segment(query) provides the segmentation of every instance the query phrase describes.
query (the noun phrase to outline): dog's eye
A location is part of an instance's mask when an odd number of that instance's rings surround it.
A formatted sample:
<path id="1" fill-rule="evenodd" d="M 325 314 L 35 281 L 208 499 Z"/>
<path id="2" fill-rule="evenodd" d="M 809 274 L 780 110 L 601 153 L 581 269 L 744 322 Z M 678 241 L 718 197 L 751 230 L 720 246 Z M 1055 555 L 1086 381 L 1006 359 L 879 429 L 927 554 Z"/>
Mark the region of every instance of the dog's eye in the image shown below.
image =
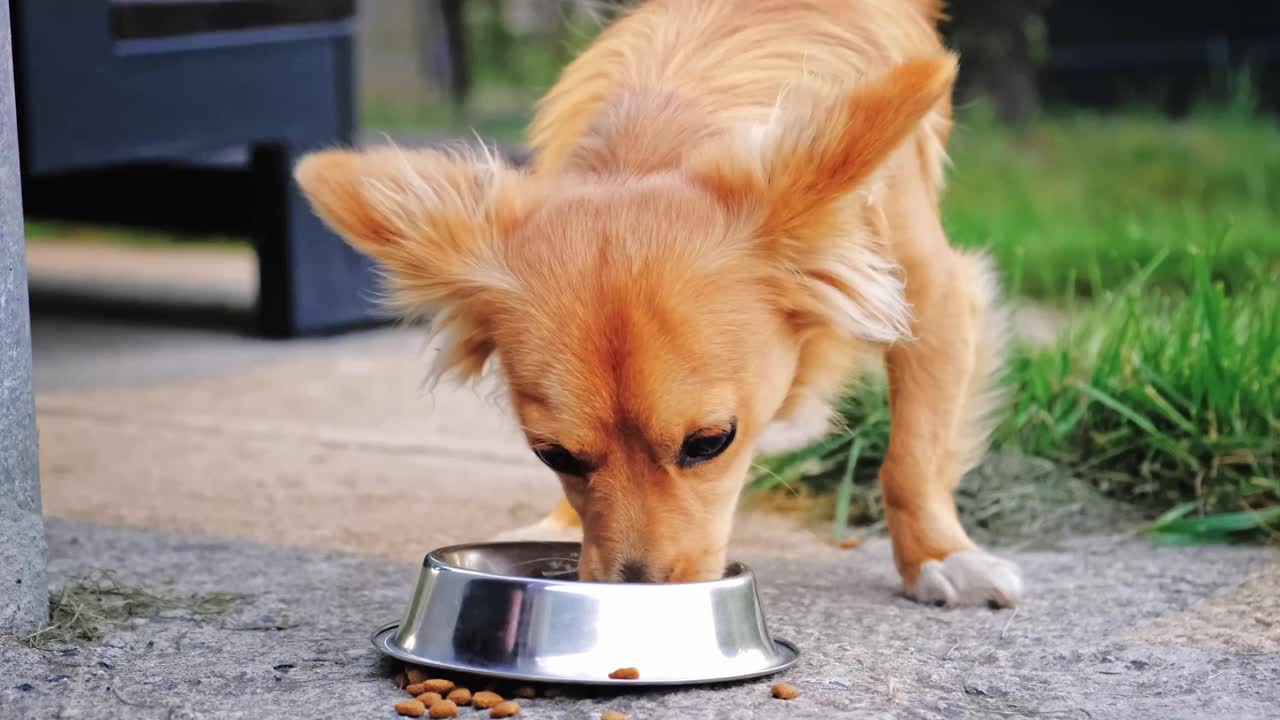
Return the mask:
<path id="1" fill-rule="evenodd" d="M 684 467 L 690 467 L 714 458 L 723 453 L 731 444 L 736 434 L 736 421 L 726 430 L 702 430 L 694 433 L 686 438 L 680 451 L 679 464 Z"/>
<path id="2" fill-rule="evenodd" d="M 550 468 L 558 473 L 567 475 L 584 476 L 591 470 L 589 465 L 575 456 L 563 447 L 559 445 L 541 445 L 533 448 L 534 452 L 540 460 Z"/>

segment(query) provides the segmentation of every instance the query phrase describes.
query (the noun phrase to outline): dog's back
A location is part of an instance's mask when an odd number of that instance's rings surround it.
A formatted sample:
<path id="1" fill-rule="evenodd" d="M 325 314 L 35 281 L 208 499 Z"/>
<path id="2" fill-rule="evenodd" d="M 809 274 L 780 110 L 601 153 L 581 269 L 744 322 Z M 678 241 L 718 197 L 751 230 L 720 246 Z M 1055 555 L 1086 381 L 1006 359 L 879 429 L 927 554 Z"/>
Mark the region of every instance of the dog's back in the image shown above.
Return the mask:
<path id="1" fill-rule="evenodd" d="M 637 174 L 673 169 L 702 141 L 736 126 L 763 125 L 790 90 L 802 88 L 844 91 L 881 74 L 904 60 L 943 52 L 935 27 L 940 1 L 925 0 L 651 0 L 608 28 L 594 45 L 566 68 L 559 82 L 543 99 L 530 130 L 530 142 L 538 154 L 539 172 L 572 171 Z M 944 102 L 921 147 L 925 175 L 940 182 L 949 107 Z"/>

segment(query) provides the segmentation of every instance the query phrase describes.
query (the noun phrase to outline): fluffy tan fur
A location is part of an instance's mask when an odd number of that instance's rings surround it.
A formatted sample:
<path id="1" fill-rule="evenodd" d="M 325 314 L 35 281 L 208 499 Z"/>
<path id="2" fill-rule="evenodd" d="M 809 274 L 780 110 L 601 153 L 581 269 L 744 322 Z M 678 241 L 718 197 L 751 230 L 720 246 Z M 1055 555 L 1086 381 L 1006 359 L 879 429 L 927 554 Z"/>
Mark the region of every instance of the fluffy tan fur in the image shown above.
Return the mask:
<path id="1" fill-rule="evenodd" d="M 982 258 L 953 251 L 937 219 L 956 60 L 943 49 L 933 25 L 941 7 L 927 0 L 650 0 L 605 30 L 544 98 L 529 132 L 537 163 L 529 172 L 506 167 L 486 154 L 383 150 L 321 152 L 300 162 L 296 177 L 322 217 L 351 243 L 379 260 L 404 311 L 431 316 L 447 336 L 437 368 L 472 377 L 496 356 L 519 420 L 534 448 L 561 448 L 589 471 L 560 475 L 567 499 L 541 526 L 582 527 L 584 579 L 618 580 L 638 567 L 651 580 L 696 580 L 719 576 L 735 504 L 760 437 L 771 424 L 818 415 L 817 433 L 866 353 L 883 353 L 891 382 L 893 434 L 882 480 L 898 567 L 910 592 L 924 563 L 975 550 L 956 517 L 952 490 L 985 449 L 990 378 L 997 371 L 1004 330 L 994 322 L 994 279 Z M 983 590 L 985 559 L 931 566 L 930 593 L 1014 603 L 1021 586 Z M 697 465 L 680 459 L 687 438 L 737 429 L 725 452 Z"/>

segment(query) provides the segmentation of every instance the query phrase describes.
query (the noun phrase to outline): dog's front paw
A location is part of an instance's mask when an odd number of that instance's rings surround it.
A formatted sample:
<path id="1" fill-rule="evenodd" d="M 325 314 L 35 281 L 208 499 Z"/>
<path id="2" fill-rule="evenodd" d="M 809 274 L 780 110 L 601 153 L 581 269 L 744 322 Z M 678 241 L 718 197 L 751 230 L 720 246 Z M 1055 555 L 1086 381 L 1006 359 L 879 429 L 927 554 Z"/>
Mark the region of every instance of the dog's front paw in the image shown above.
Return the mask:
<path id="1" fill-rule="evenodd" d="M 908 594 L 919 602 L 950 607 L 988 604 L 1003 607 L 1015 607 L 1021 600 L 1023 589 L 1020 571 L 1016 564 L 996 557 L 982 550 L 954 552 L 942 561 L 932 560 L 922 564 L 914 587 L 908 589 Z"/>
<path id="2" fill-rule="evenodd" d="M 525 527 L 503 532 L 493 538 L 494 542 L 540 541 L 547 542 L 582 542 L 582 531 L 580 527 L 564 525 L 544 520 Z"/>

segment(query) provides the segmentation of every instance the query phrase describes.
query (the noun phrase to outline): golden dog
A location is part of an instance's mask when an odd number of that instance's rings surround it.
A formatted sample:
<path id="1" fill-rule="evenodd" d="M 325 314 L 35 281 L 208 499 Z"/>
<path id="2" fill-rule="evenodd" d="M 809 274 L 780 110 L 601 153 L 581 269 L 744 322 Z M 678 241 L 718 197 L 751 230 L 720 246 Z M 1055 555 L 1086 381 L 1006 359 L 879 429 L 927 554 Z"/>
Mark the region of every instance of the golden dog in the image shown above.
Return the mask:
<path id="1" fill-rule="evenodd" d="M 827 429 L 832 408 L 869 353 L 883 356 L 891 387 L 892 436 L 880 477 L 894 554 L 906 591 L 923 602 L 1016 604 L 1022 592 L 1017 567 L 977 549 L 958 521 L 953 494 L 959 480 L 984 454 L 993 400 L 990 390 L 1005 338 L 992 274 L 984 258 L 951 249 L 938 219 L 956 59 L 944 50 L 936 30 L 937 0 L 650 0 L 607 28 L 541 101 L 529 135 L 537 161 L 529 171 L 510 168 L 485 152 L 324 151 L 302 159 L 296 177 L 322 219 L 385 268 L 392 296 L 407 315 L 431 315 L 443 341 L 435 372 L 469 378 L 495 360 L 532 450 L 561 478 L 566 500 L 530 534 L 582 534 L 581 578 L 600 581 L 697 581 L 721 576 L 735 506 L 755 451 L 816 439 Z"/>

